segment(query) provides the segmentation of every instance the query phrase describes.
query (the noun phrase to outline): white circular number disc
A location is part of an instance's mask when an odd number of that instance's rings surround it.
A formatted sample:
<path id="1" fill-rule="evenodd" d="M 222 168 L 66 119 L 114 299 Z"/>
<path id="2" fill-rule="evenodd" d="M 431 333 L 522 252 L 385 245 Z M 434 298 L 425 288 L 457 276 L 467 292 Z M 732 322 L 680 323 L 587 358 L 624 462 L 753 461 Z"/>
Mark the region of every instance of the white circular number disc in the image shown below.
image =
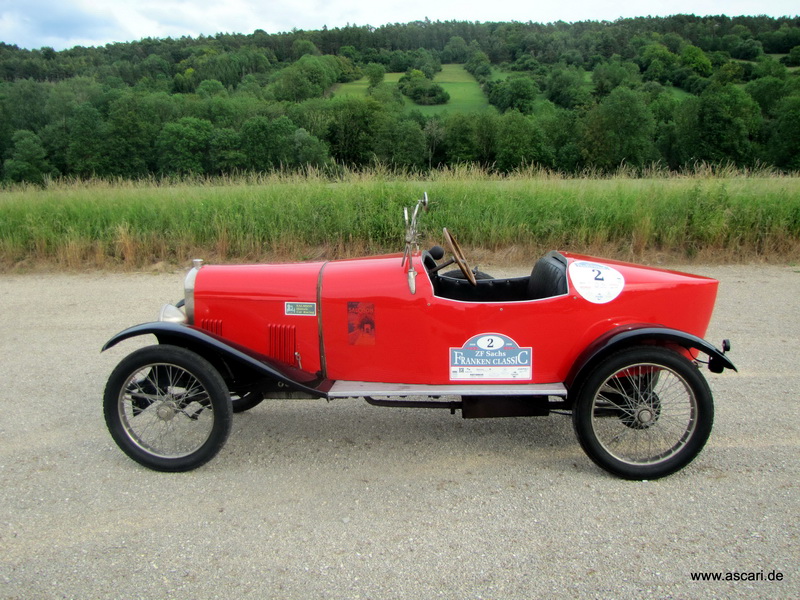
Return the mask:
<path id="1" fill-rule="evenodd" d="M 597 304 L 607 303 L 615 299 L 623 290 L 625 283 L 623 275 L 612 267 L 602 264 L 584 261 L 578 261 L 571 264 L 569 268 L 569 275 L 575 288 L 580 295 L 588 301 Z"/>

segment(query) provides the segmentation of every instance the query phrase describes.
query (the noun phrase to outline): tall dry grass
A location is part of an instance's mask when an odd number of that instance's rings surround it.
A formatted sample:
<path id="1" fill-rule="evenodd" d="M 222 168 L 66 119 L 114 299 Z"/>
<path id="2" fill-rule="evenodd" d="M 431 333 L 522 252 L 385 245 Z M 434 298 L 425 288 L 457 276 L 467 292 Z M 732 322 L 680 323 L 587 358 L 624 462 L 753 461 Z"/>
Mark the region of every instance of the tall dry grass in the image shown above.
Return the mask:
<path id="1" fill-rule="evenodd" d="M 426 190 L 433 204 L 422 220 L 428 243 L 441 243 L 441 228 L 446 225 L 467 248 L 526 260 L 546 249 L 559 248 L 631 259 L 663 252 L 677 258 L 714 257 L 720 260 L 793 259 L 800 256 L 800 178 L 765 170 L 750 172 L 699 165 L 691 172 L 676 175 L 654 166 L 643 174 L 622 170 L 608 177 L 589 172 L 573 177 L 529 167 L 505 176 L 469 165 L 426 173 L 398 173 L 390 169 L 289 172 L 175 180 L 75 180 L 50 182 L 44 189 L 28 186 L 0 190 L 0 267 L 6 270 L 32 264 L 68 267 L 135 268 L 158 262 L 181 264 L 198 255 L 214 261 L 295 260 L 341 257 L 400 250 L 403 237 L 401 212 Z"/>

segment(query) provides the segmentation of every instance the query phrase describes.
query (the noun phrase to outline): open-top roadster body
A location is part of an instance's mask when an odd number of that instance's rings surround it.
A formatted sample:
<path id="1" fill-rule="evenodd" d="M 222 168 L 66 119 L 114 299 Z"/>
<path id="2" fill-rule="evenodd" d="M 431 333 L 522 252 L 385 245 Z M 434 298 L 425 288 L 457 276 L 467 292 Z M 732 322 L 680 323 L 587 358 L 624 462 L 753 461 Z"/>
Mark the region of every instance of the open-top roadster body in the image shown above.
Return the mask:
<path id="1" fill-rule="evenodd" d="M 185 471 L 202 465 L 219 452 L 230 432 L 233 412 L 248 410 L 266 398 L 363 398 L 375 405 L 459 409 L 463 417 L 544 416 L 552 411 L 571 412 L 577 437 L 589 457 L 606 470 L 624 478 L 651 479 L 668 475 L 688 464 L 704 446 L 713 425 L 713 396 L 697 365 L 704 361 L 714 373 L 734 368 L 724 351 L 703 340 L 713 310 L 718 282 L 710 278 L 555 251 L 537 261 L 529 277 L 496 278 L 470 269 L 459 246 L 446 229 L 443 234 L 453 258 L 445 262 L 441 246 L 419 252 L 416 221 L 427 204 L 427 195 L 406 218 L 406 248 L 403 254 L 301 264 L 205 265 L 196 260 L 185 281 L 185 299 L 176 306 L 164 306 L 158 321 L 132 327 L 112 337 L 103 350 L 134 336 L 153 334 L 159 343 L 128 354 L 110 375 L 104 398 L 105 420 L 116 443 L 133 459 L 156 470 Z M 443 272 L 453 262 L 460 268 Z"/>

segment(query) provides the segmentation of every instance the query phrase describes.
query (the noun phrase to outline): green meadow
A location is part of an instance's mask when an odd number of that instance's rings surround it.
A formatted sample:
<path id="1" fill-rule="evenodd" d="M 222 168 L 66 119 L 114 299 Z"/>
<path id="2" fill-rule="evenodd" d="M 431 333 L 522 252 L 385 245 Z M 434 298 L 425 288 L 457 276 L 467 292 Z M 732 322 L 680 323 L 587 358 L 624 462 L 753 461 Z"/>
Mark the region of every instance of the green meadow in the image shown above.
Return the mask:
<path id="1" fill-rule="evenodd" d="M 417 110 L 425 116 L 431 116 L 451 112 L 467 112 L 471 113 L 495 110 L 489 103 L 479 84 L 472 75 L 459 64 L 444 64 L 441 71 L 435 76 L 434 81 L 442 86 L 450 94 L 450 100 L 447 104 L 432 106 L 421 106 L 404 97 L 407 110 Z M 352 82 L 337 86 L 334 90 L 334 94 L 338 96 L 367 96 L 368 82 L 367 77 Z M 395 86 L 404 73 L 387 73 L 384 80 L 386 84 Z"/>

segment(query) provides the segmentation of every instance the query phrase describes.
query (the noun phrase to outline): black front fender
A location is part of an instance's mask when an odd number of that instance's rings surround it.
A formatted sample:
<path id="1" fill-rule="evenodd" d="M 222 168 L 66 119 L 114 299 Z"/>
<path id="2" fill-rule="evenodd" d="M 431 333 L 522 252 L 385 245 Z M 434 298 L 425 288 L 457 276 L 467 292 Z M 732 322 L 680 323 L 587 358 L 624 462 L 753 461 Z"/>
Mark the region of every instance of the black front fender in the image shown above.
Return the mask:
<path id="1" fill-rule="evenodd" d="M 113 336 L 103 347 L 101 351 L 105 351 L 123 341 L 130 338 L 151 334 L 155 336 L 160 344 L 176 345 L 206 355 L 210 354 L 219 356 L 228 361 L 234 361 L 240 366 L 249 369 L 259 375 L 285 384 L 291 388 L 318 397 L 326 397 L 327 390 L 330 386 L 330 382 L 314 375 L 232 343 L 211 333 L 190 326 L 168 322 L 153 322 L 133 326 Z"/>
<path id="2" fill-rule="evenodd" d="M 614 352 L 633 345 L 653 343 L 663 345 L 677 345 L 689 350 L 694 349 L 709 355 L 708 367 L 713 372 L 719 373 L 726 369 L 738 370 L 725 354 L 710 343 L 703 339 L 683 331 L 651 325 L 640 325 L 638 326 L 626 326 L 612 331 L 601 337 L 589 346 L 578 358 L 572 368 L 566 382 L 569 389 L 602 360 Z"/>

